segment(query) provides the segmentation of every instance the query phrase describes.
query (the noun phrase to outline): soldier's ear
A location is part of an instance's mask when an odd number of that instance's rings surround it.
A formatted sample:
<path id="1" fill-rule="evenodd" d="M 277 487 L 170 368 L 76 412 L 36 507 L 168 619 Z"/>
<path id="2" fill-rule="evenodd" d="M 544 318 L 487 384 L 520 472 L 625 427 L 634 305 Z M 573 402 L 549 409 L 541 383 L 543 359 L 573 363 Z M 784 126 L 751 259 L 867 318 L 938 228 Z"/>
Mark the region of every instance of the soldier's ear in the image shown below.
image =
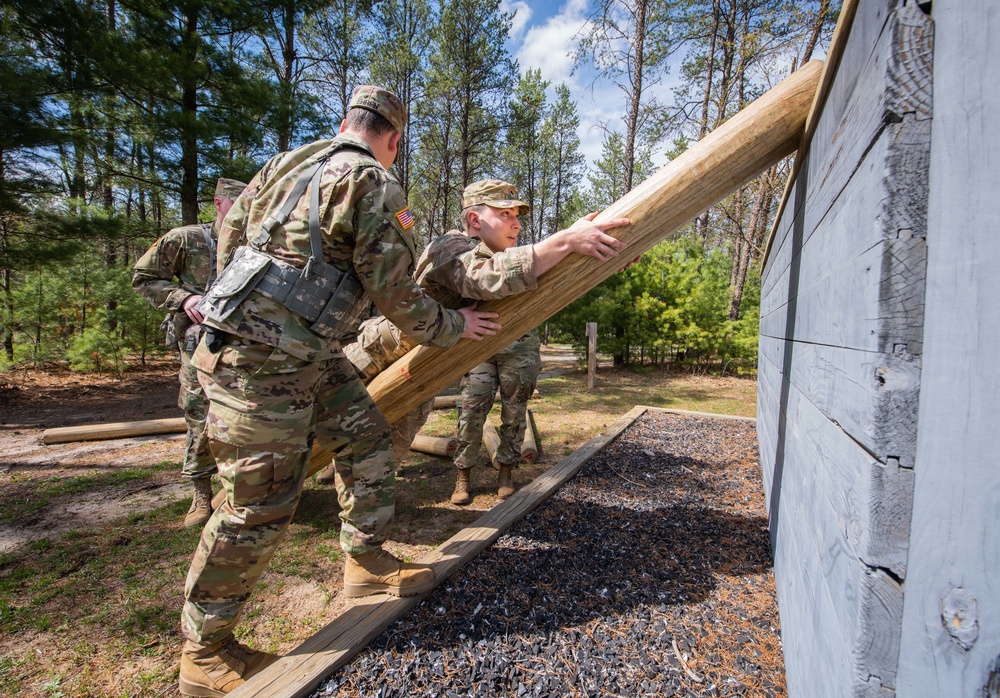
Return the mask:
<path id="1" fill-rule="evenodd" d="M 341 121 L 339 132 L 342 133 L 346 130 L 346 118 Z"/>
<path id="2" fill-rule="evenodd" d="M 468 223 L 468 228 L 478 230 L 480 227 L 480 216 L 478 212 L 479 211 L 471 210 L 466 213 L 466 219 Z"/>

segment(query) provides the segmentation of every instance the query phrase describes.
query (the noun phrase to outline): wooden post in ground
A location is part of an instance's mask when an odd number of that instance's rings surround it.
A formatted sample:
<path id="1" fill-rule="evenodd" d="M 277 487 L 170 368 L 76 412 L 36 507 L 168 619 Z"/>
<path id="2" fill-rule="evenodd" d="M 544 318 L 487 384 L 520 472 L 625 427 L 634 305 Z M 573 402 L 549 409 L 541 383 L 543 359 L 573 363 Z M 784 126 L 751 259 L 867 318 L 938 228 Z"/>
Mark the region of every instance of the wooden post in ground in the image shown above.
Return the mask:
<path id="1" fill-rule="evenodd" d="M 525 435 L 521 451 L 522 460 L 532 462 L 536 461 L 538 454 L 538 448 L 536 439 L 533 428 L 533 419 L 530 409 L 526 413 L 526 422 Z"/>
<path id="2" fill-rule="evenodd" d="M 500 437 L 496 428 L 487 416 L 482 429 L 482 441 L 490 460 L 491 465 L 495 470 L 499 467 L 496 459 L 497 453 L 500 443 Z"/>
<path id="3" fill-rule="evenodd" d="M 368 385 L 369 392 L 390 422 L 396 421 L 477 364 L 496 353 L 641 255 L 699 214 L 785 156 L 795 152 L 820 78 L 822 61 L 810 61 L 597 216 L 598 221 L 627 216 L 633 224 L 611 232 L 629 245 L 618 258 L 605 261 L 573 254 L 539 279 L 538 289 L 500 300 L 481 303 L 479 309 L 497 311 L 503 330 L 481 341 L 463 340 L 448 350 L 420 346 L 385 370 Z"/>
<path id="4" fill-rule="evenodd" d="M 587 384 L 588 390 L 594 390 L 596 383 L 596 367 L 597 363 L 596 354 L 597 322 L 586 322 L 586 334 L 588 342 L 588 369 Z"/>

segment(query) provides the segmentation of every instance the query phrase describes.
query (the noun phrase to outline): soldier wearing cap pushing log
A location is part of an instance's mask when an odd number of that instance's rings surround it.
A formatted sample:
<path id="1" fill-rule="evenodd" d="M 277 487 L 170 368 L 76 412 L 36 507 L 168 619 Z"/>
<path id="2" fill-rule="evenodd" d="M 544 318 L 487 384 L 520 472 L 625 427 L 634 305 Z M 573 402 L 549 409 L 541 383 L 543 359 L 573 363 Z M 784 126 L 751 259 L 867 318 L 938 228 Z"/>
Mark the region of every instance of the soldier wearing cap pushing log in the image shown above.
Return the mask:
<path id="1" fill-rule="evenodd" d="M 332 451 L 349 442 L 352 454 L 340 465 L 345 475 L 338 483 L 346 596 L 385 592 L 403 597 L 431 589 L 436 581 L 430 566 L 401 562 L 382 549 L 394 514 L 394 471 L 389 427 L 341 350 L 373 304 L 418 342 L 447 348 L 463 337 L 477 339 L 498 329 L 494 313 L 448 309 L 424 294 L 411 278 L 415 256 L 410 229 L 413 224 L 401 187 L 386 170 L 394 161 L 407 118 L 397 96 L 378 87 L 360 86 L 354 91 L 339 135 L 273 157 L 252 180 L 224 221 L 219 255 L 229 261 L 200 305 L 209 327 L 192 360 L 210 401 L 206 430 L 227 498 L 207 522 L 187 576 L 181 626 L 186 640 L 181 656 L 180 689 L 184 695 L 223 696 L 274 661 L 276 656 L 244 647 L 232 635 L 246 601 L 285 532 L 299 500 L 313 441 Z"/>
<path id="2" fill-rule="evenodd" d="M 182 476 L 191 481 L 193 489 L 192 503 L 183 523 L 186 528 L 203 524 L 211 514 L 212 485 L 210 481 L 217 468 L 204 433 L 208 402 L 197 378 L 197 371 L 191 366 L 191 358 L 201 331 L 202 314 L 194 308 L 214 278 L 216 247 L 220 225 L 246 184 L 233 179 L 219 178 L 213 200 L 217 217 L 211 222 L 174 228 L 161 237 L 136 263 L 132 280 L 133 289 L 158 309 L 169 311 L 163 325 L 166 332 L 166 345 L 178 347 L 181 359 L 179 405 L 183 410 L 186 424 L 185 453 Z"/>
<path id="3" fill-rule="evenodd" d="M 528 205 L 518 199 L 517 189 L 505 181 L 493 179 L 472 183 L 463 191 L 462 230 L 453 230 L 431 241 L 417 263 L 415 280 L 426 293 L 448 307 L 461 307 L 475 301 L 498 299 L 537 288 L 537 279 L 570 253 L 586 254 L 601 260 L 616 256 L 625 245 L 603 231 L 630 223 L 627 219 L 616 219 L 599 224 L 592 222 L 595 213 L 533 245 L 516 246 L 520 227 L 518 216 L 528 212 Z M 504 401 L 502 444 L 497 456 L 501 467 L 498 493 L 503 498 L 513 493 L 510 471 L 519 462 L 527 398 L 531 395 L 540 364 L 537 333 L 531 332 L 469 373 L 458 436 L 464 448 L 457 459 L 458 481 L 452 501 L 457 504 L 470 503 L 469 474 L 480 450 L 483 423 L 492 404 L 499 381 Z M 384 316 L 363 322 L 357 341 L 345 347 L 345 354 L 367 383 L 417 344 Z M 407 451 L 415 435 L 427 420 L 433 398 L 391 426 L 396 462 Z M 336 453 L 333 464 L 316 475 L 320 480 L 333 480 L 343 453 Z"/>

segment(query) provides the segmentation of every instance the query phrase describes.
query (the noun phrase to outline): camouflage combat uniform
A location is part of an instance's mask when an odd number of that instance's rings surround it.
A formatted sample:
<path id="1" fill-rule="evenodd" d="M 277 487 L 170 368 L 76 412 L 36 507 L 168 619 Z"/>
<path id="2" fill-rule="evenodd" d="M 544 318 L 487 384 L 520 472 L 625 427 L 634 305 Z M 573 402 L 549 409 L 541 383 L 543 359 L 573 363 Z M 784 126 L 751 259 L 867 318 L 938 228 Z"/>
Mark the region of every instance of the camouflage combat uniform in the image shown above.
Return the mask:
<path id="1" fill-rule="evenodd" d="M 415 278 L 420 287 L 430 296 L 449 308 L 464 307 L 475 301 L 498 299 L 537 288 L 537 278 L 534 272 L 532 249 L 528 246 L 514 247 L 495 254 L 478 238 L 470 237 L 456 229 L 433 240 L 425 249 L 417 263 Z M 383 316 L 364 321 L 356 341 L 345 348 L 345 353 L 365 382 L 369 382 L 383 370 L 417 345 Z M 433 402 L 432 398 L 391 426 L 394 453 L 397 464 L 406 453 L 416 434 L 427 420 Z"/>
<path id="2" fill-rule="evenodd" d="M 203 294 L 209 282 L 216 252 L 215 243 L 218 230 L 213 222 L 173 228 L 158 240 L 136 263 L 132 280 L 133 289 L 159 310 L 169 311 L 162 328 L 166 330 L 166 345 L 179 347 L 181 362 L 178 406 L 183 409 L 186 424 L 185 453 L 182 475 L 191 480 L 210 478 L 217 470 L 204 433 L 208 402 L 198 381 L 197 372 L 190 363 L 202 325 L 193 324 L 183 309 L 183 304 L 190 296 Z"/>
<path id="3" fill-rule="evenodd" d="M 313 332 L 310 322 L 259 291 L 253 289 L 226 319 L 206 318 L 206 324 L 223 332 L 221 346 L 214 354 L 207 338 L 198 345 L 193 360 L 211 403 L 206 428 L 228 498 L 207 523 L 187 577 L 182 625 L 188 641 L 215 642 L 231 633 L 247 599 L 287 527 L 298 503 L 313 439 L 330 451 L 350 442 L 350 456 L 338 462 L 338 496 L 342 510 L 341 547 L 351 556 L 376 550 L 386 538 L 394 512 L 394 477 L 389 427 L 343 353 L 341 343 L 352 338 L 357 326 L 333 336 Z M 443 348 L 455 344 L 466 325 L 460 313 L 444 308 L 423 294 L 412 280 L 414 248 L 409 228 L 413 225 L 401 187 L 377 162 L 370 147 L 360 138 L 344 132 L 335 138 L 306 145 L 269 161 L 236 202 L 222 225 L 237 228 L 244 245 L 258 246 L 268 257 L 301 269 L 310 253 L 309 211 L 313 186 L 301 197 L 285 223 L 272 228 L 268 237 L 259 233 L 306 171 L 323 158 L 330 158 L 319 168 L 319 211 L 323 259 L 341 271 L 356 273 L 367 299 L 415 340 Z"/>
<path id="4" fill-rule="evenodd" d="M 476 465 L 482 444 L 482 430 L 499 386 L 501 401 L 501 413 L 500 444 L 497 450 L 496 459 L 499 466 L 515 467 L 519 464 L 526 426 L 527 402 L 535 390 L 537 378 L 541 370 L 540 341 L 537 330 L 533 329 L 507 347 L 465 374 L 462 380 L 462 409 L 459 417 L 457 436 L 458 442 L 454 462 L 459 469 L 470 468 Z"/>

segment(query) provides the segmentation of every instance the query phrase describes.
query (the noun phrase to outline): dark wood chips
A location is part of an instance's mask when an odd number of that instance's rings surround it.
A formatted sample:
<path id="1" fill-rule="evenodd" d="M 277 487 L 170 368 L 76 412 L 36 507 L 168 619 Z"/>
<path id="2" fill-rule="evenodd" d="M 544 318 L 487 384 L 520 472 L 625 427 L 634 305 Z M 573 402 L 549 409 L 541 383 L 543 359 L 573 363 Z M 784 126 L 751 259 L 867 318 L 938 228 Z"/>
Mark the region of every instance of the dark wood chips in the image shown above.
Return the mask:
<path id="1" fill-rule="evenodd" d="M 753 423 L 648 412 L 592 460 L 555 495 L 439 588 L 412 613 L 396 622 L 351 663 L 322 684 L 313 696 L 784 696 L 785 690 L 779 628 Z"/>

